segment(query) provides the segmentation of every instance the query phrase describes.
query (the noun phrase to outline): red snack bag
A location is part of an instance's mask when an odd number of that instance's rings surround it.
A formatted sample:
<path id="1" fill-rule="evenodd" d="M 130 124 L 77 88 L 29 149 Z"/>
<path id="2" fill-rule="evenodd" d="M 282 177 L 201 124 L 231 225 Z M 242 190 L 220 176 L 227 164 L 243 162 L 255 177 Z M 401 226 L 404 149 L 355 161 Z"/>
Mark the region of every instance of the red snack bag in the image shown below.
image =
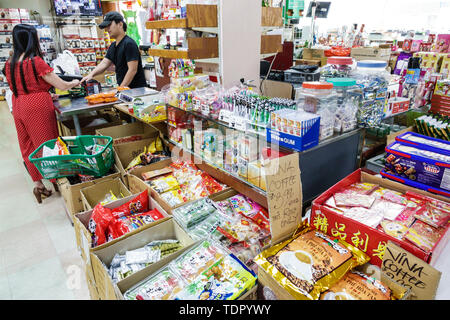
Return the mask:
<path id="1" fill-rule="evenodd" d="M 202 186 L 208 191 L 209 195 L 210 195 L 223 190 L 222 186 L 213 178 L 208 174 L 206 172 L 202 172 L 201 174 L 202 180 Z"/>
<path id="2" fill-rule="evenodd" d="M 427 203 L 426 207 L 422 208 L 422 210 L 418 211 L 415 215 L 416 218 L 432 226 L 437 228 L 442 227 L 446 225 L 450 219 L 450 213 L 430 203 Z"/>
<path id="3" fill-rule="evenodd" d="M 108 241 L 119 238 L 121 236 L 139 228 L 144 225 L 152 223 L 163 218 L 163 215 L 156 209 L 146 212 L 129 216 L 124 216 L 114 220 L 109 225 L 107 230 L 108 236 Z"/>
<path id="4" fill-rule="evenodd" d="M 145 212 L 149 210 L 148 203 L 148 191 L 147 189 L 141 193 L 133 199 L 126 203 L 112 210 L 112 214 L 113 214 L 115 218 L 120 218 L 125 216 L 129 216 L 134 214 L 141 213 Z"/>
<path id="5" fill-rule="evenodd" d="M 410 228 L 406 234 L 405 238 L 426 252 L 431 251 L 436 243 L 445 232 L 446 228 L 435 228 L 417 219 Z"/>
<path id="6" fill-rule="evenodd" d="M 110 222 L 115 220 L 114 216 L 111 209 L 104 207 L 100 204 L 97 204 L 94 208 L 90 219 L 88 224 L 88 228 L 92 235 L 92 248 L 102 244 L 106 242 L 106 233 L 108 226 Z"/>

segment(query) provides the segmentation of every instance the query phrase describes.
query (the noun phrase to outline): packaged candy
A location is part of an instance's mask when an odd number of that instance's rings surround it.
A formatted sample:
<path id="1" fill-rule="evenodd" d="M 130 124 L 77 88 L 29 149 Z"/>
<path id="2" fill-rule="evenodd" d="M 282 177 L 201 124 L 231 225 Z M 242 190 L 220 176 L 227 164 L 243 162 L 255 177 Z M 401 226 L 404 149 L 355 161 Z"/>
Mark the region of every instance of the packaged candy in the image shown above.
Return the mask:
<path id="1" fill-rule="evenodd" d="M 391 300 L 391 290 L 380 281 L 361 272 L 354 270 L 347 272 L 343 278 L 336 283 L 329 289 L 321 294 L 320 300 Z"/>
<path id="2" fill-rule="evenodd" d="M 123 216 L 110 221 L 109 225 L 107 229 L 108 241 L 119 238 L 121 236 L 139 228 L 144 225 L 152 223 L 165 217 L 156 209 L 143 213 L 139 214 L 135 214 L 128 216 Z"/>
<path id="3" fill-rule="evenodd" d="M 110 192 L 106 194 L 104 199 L 99 203 L 102 205 L 104 205 L 113 201 L 114 201 L 118 200 L 117 196 L 115 196 L 113 192 L 110 189 Z M 122 196 L 123 198 L 123 195 Z"/>
<path id="4" fill-rule="evenodd" d="M 336 193 L 335 195 L 334 193 L 334 198 L 335 202 L 338 207 L 342 206 L 347 207 L 359 207 L 370 208 L 374 202 L 375 201 L 375 197 L 369 195 L 357 194 Z"/>
<path id="5" fill-rule="evenodd" d="M 216 229 L 222 235 L 221 242 L 227 245 L 243 242 L 250 244 L 257 244 L 263 247 L 270 239 L 270 232 L 265 229 L 261 228 L 255 223 L 251 220 L 244 217 L 238 217 L 238 218 L 226 220 Z"/>
<path id="6" fill-rule="evenodd" d="M 389 190 L 382 195 L 382 199 L 395 203 L 403 205 L 406 205 L 407 201 L 408 201 L 406 197 L 402 196 L 402 194 L 401 193 L 390 190 Z"/>
<path id="7" fill-rule="evenodd" d="M 133 199 L 122 205 L 112 210 L 112 213 L 116 219 L 121 217 L 128 216 L 139 213 L 147 212 L 149 209 L 149 203 L 148 190 L 146 189 L 141 193 Z"/>
<path id="8" fill-rule="evenodd" d="M 380 212 L 384 217 L 386 219 L 390 220 L 394 220 L 396 219 L 398 215 L 400 215 L 405 208 L 405 206 L 400 204 L 384 200 L 384 198 L 382 198 L 375 200 L 375 201 L 371 208 L 371 210 Z"/>
<path id="9" fill-rule="evenodd" d="M 364 194 L 368 195 L 378 188 L 378 185 L 376 184 L 364 182 L 356 182 L 349 186 L 348 189 L 353 191 L 356 193 Z"/>
<path id="10" fill-rule="evenodd" d="M 343 215 L 361 223 L 371 227 L 376 228 L 382 220 L 383 220 L 384 216 L 382 212 L 364 208 L 362 207 L 354 207 L 345 211 Z"/>
<path id="11" fill-rule="evenodd" d="M 292 238 L 265 250 L 254 259 L 258 266 L 263 269 L 271 276 L 296 299 L 307 300 L 317 300 L 321 293 L 329 289 L 345 275 L 349 271 L 357 266 L 368 262 L 370 258 L 363 252 L 338 238 L 332 237 L 315 230 L 312 230 L 304 224 L 300 228 L 298 233 Z"/>
<path id="12" fill-rule="evenodd" d="M 417 203 L 413 201 L 408 200 L 404 210 L 395 218 L 395 221 L 402 223 L 404 225 L 409 228 L 411 226 L 415 219 L 415 213 L 423 207 Z"/>
<path id="13" fill-rule="evenodd" d="M 150 180 L 148 183 L 153 189 L 159 193 L 162 193 L 180 188 L 180 187 L 176 178 L 172 175 L 167 175 L 156 179 Z"/>
<path id="14" fill-rule="evenodd" d="M 212 200 L 208 198 L 204 198 L 173 210 L 173 216 L 176 221 L 183 227 L 187 230 L 191 229 L 194 226 L 216 212 L 217 208 L 213 204 Z"/>
<path id="15" fill-rule="evenodd" d="M 228 199 L 231 204 L 234 211 L 250 219 L 260 226 L 260 227 L 265 229 L 270 232 L 270 222 L 268 218 L 268 214 L 266 210 L 261 206 L 255 202 L 240 194 L 232 197 Z"/>
<path id="16" fill-rule="evenodd" d="M 405 240 L 406 239 L 425 251 L 426 252 L 431 251 L 435 244 L 445 232 L 445 228 L 436 228 L 429 225 L 417 219 L 410 228 L 405 236 Z"/>
<path id="17" fill-rule="evenodd" d="M 400 240 L 403 239 L 404 235 L 408 232 L 408 227 L 403 224 L 403 223 L 396 221 L 386 220 L 382 220 L 380 224 L 384 232 L 389 235 Z"/>
<path id="18" fill-rule="evenodd" d="M 65 143 L 61 137 L 58 137 L 55 143 L 55 149 L 59 152 L 56 154 L 61 155 L 69 155 L 70 153 L 66 143 Z"/>
<path id="19" fill-rule="evenodd" d="M 114 216 L 111 209 L 104 207 L 100 204 L 97 204 L 94 208 L 90 219 L 88 223 L 88 228 L 92 236 L 92 248 L 103 244 L 107 242 L 106 234 L 108 226 L 113 219 L 114 221 Z"/>
<path id="20" fill-rule="evenodd" d="M 443 227 L 450 221 L 450 212 L 442 209 L 428 202 L 427 205 L 417 212 L 414 216 L 418 219 L 436 228 Z"/>
<path id="21" fill-rule="evenodd" d="M 176 300 L 233 300 L 238 298 L 255 285 L 256 281 L 256 276 L 249 271 L 244 265 L 236 259 L 233 255 L 229 254 L 220 258 L 199 275 L 190 283 L 183 288 L 175 297 Z"/>
<path id="22" fill-rule="evenodd" d="M 153 275 L 128 290 L 124 294 L 124 298 L 127 300 L 173 300 L 178 293 L 184 288 L 185 284 L 182 278 L 174 272 L 168 267 L 164 267 Z"/>
<path id="23" fill-rule="evenodd" d="M 160 193 L 160 197 L 172 207 L 174 207 L 188 201 L 186 197 L 184 196 L 184 192 L 180 189 L 175 189 L 177 190 L 173 190 L 165 192 L 161 194 Z"/>
<path id="24" fill-rule="evenodd" d="M 182 277 L 185 281 L 190 282 L 194 280 L 199 275 L 210 267 L 218 260 L 228 254 L 223 247 L 209 240 L 205 240 L 200 243 L 171 262 L 173 270 Z"/>

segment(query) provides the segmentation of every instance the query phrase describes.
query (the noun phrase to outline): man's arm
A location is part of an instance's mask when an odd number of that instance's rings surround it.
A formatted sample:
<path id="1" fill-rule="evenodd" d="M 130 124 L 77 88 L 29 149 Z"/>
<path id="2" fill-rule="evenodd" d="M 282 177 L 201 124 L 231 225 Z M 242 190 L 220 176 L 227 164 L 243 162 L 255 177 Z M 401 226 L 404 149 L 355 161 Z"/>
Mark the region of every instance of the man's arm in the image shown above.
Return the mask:
<path id="1" fill-rule="evenodd" d="M 135 60 L 127 62 L 128 70 L 125 76 L 120 85 L 120 87 L 128 87 L 129 85 L 132 81 L 137 72 L 138 68 L 138 60 Z"/>
<path id="2" fill-rule="evenodd" d="M 97 75 L 103 73 L 112 63 L 112 61 L 107 58 L 104 58 L 87 76 L 83 77 L 83 78 L 80 82 L 88 81 L 90 80 Z"/>

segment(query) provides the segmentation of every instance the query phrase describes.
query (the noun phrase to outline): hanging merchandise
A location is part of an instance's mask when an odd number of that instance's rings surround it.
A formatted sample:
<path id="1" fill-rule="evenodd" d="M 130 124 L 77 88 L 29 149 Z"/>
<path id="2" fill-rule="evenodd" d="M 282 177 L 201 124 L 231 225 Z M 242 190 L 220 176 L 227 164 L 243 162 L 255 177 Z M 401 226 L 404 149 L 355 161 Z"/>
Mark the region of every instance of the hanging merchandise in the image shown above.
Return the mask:
<path id="1" fill-rule="evenodd" d="M 126 24 L 127 24 L 127 29 L 126 34 L 132 38 L 138 45 L 140 44 L 141 36 L 140 36 L 137 24 L 137 18 L 136 13 L 135 11 L 127 10 L 123 10 L 122 12 L 124 16 Z"/>

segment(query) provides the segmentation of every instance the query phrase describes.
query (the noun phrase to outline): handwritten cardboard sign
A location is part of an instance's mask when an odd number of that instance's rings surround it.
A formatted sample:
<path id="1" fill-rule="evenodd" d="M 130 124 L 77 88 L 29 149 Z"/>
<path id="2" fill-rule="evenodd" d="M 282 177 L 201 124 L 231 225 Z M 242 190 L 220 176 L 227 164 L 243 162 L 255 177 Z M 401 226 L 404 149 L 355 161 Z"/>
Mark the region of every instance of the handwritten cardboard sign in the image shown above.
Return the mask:
<path id="1" fill-rule="evenodd" d="M 292 234 L 301 222 L 302 218 L 302 189 L 299 164 L 299 157 L 298 152 L 278 158 L 274 159 L 265 164 L 265 172 L 267 191 L 268 206 L 271 230 L 272 238 L 272 243 L 276 243 L 283 238 Z"/>
<path id="2" fill-rule="evenodd" d="M 388 277 L 407 288 L 411 288 L 411 300 L 432 300 L 435 298 L 436 292 L 441 276 L 441 272 L 435 269 L 425 262 L 412 254 L 396 245 L 392 242 L 388 241 L 381 265 L 381 271 Z"/>

